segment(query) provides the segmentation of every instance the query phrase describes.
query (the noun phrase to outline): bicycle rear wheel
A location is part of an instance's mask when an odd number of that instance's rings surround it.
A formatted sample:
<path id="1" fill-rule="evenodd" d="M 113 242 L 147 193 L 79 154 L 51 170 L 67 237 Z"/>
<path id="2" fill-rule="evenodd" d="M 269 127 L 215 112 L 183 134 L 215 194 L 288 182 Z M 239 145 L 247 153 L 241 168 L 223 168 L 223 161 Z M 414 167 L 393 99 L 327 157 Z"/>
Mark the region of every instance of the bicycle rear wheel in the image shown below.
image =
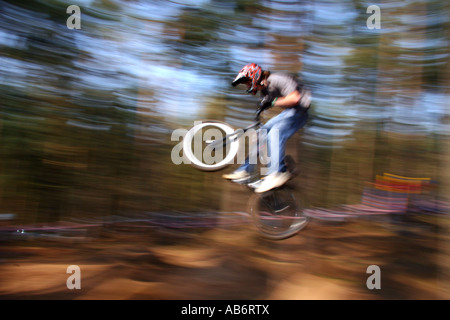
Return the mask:
<path id="1" fill-rule="evenodd" d="M 301 201 L 297 200 L 292 190 L 285 187 L 279 188 L 260 194 L 254 194 L 250 201 L 250 212 L 255 226 L 263 237 L 273 240 L 280 240 L 288 238 L 296 234 L 308 224 L 310 218 L 303 214 L 303 206 Z"/>

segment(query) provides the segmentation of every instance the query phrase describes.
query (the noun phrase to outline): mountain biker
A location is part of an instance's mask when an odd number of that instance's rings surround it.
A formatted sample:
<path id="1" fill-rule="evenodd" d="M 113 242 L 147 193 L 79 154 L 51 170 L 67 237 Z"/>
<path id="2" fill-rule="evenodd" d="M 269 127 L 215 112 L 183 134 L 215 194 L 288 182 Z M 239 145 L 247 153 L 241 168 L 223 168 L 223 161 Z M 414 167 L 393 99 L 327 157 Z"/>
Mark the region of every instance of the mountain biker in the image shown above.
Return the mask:
<path id="1" fill-rule="evenodd" d="M 239 84 L 245 84 L 247 87 L 247 92 L 254 95 L 260 90 L 262 99 L 260 102 L 258 112 L 274 107 L 281 108 L 283 111 L 268 121 L 261 129 L 267 130 L 267 144 L 270 158 L 273 159 L 274 152 L 278 151 L 278 161 L 271 161 L 267 174 L 258 185 L 255 189 L 255 193 L 261 193 L 283 185 L 291 178 L 291 174 L 287 170 L 285 162 L 284 163 L 286 142 L 294 133 L 305 125 L 308 117 L 308 110 L 310 103 L 310 96 L 309 91 L 303 90 L 303 84 L 293 77 L 287 74 L 279 73 L 271 73 L 270 71 L 264 70 L 258 65 L 254 63 L 249 63 L 243 67 L 232 83 L 233 87 Z M 223 175 L 223 178 L 238 182 L 248 180 L 255 165 L 249 164 L 249 157 L 238 169 L 231 173 Z M 272 150 L 273 142 L 278 143 L 275 145 L 278 150 Z M 274 140 L 278 138 L 278 142 Z"/>

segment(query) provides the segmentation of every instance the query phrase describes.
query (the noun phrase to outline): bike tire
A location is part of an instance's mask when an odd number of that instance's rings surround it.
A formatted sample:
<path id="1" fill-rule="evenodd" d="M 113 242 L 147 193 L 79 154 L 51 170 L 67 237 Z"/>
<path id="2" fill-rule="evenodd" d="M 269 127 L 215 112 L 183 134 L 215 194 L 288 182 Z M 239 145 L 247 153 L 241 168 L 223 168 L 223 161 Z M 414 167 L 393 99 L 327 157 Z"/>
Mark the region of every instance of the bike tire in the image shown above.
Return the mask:
<path id="1" fill-rule="evenodd" d="M 235 133 L 235 129 L 229 125 L 223 122 L 211 120 L 206 120 L 192 127 L 186 134 L 183 140 L 183 155 L 193 167 L 203 171 L 217 171 L 233 163 L 233 161 L 239 149 L 239 139 L 232 139 L 228 140 L 224 149 L 226 153 L 226 157 L 215 163 L 204 163 L 203 154 L 205 150 L 201 147 L 201 152 L 192 151 L 192 145 L 195 136 L 199 131 L 207 127 L 217 129 L 225 132 L 225 135 L 229 135 Z M 202 144 L 203 142 L 203 136 L 202 138 Z"/>
<path id="2" fill-rule="evenodd" d="M 295 235 L 307 225 L 311 218 L 304 215 L 303 210 L 304 208 L 302 202 L 296 198 L 292 190 L 282 187 L 259 194 L 254 194 L 251 199 L 249 209 L 254 225 L 262 237 L 272 240 L 281 240 L 289 238 Z"/>

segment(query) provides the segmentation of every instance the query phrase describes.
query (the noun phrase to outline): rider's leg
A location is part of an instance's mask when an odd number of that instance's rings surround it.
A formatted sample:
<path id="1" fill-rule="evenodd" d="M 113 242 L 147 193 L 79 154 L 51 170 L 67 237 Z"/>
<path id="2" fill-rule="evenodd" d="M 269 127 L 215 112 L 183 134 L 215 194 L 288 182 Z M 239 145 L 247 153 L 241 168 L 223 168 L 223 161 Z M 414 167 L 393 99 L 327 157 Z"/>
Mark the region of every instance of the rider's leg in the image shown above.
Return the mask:
<path id="1" fill-rule="evenodd" d="M 266 140 L 270 161 L 269 169 L 266 175 L 273 174 L 286 171 L 284 160 L 285 154 L 285 146 L 287 141 L 299 128 L 303 127 L 307 119 L 307 114 L 293 108 L 285 110 L 268 121 L 259 131 L 266 134 L 264 138 Z M 257 147 L 255 148 L 250 147 L 249 155 L 240 167 L 230 174 L 223 175 L 224 178 L 229 179 L 242 179 L 249 178 L 256 168 L 256 162 L 259 157 L 260 151 L 260 137 L 257 138 Z M 275 151 L 271 155 L 271 150 Z"/>
<path id="2" fill-rule="evenodd" d="M 287 109 L 281 113 L 276 117 L 278 121 L 272 125 L 268 133 L 267 146 L 269 150 L 270 162 L 269 168 L 267 176 L 255 191 L 256 193 L 264 192 L 282 185 L 290 179 L 290 173 L 286 171 L 286 166 L 284 161 L 285 155 L 285 149 L 287 141 L 295 132 L 305 125 L 307 118 L 307 114 L 295 109 Z"/>
<path id="3" fill-rule="evenodd" d="M 248 144 L 249 148 L 248 155 L 244 160 L 244 161 L 236 170 L 231 173 L 222 175 L 222 177 L 227 179 L 234 180 L 243 180 L 252 176 L 255 172 L 257 165 L 260 153 L 260 141 L 265 141 L 265 137 L 261 138 L 256 132 L 251 132 L 250 134 L 243 136 L 249 138 Z M 239 164 L 242 159 L 238 155 L 237 160 Z"/>
<path id="4" fill-rule="evenodd" d="M 250 179 L 256 168 L 256 163 L 258 156 L 258 148 L 254 148 L 250 147 L 249 155 L 245 158 L 244 163 L 243 163 L 234 171 L 230 173 L 222 175 L 223 178 L 230 180 L 237 180 L 242 181 Z"/>
<path id="5" fill-rule="evenodd" d="M 259 145 L 258 140 L 249 143 L 250 147 L 249 153 L 242 164 L 234 171 L 228 174 L 224 174 L 222 177 L 227 179 L 234 180 L 239 180 L 249 178 L 251 174 L 253 174 L 256 168 L 257 160 L 259 156 Z M 252 143 L 256 143 L 256 147 L 253 147 Z"/>
<path id="6" fill-rule="evenodd" d="M 270 164 L 268 174 L 273 174 L 277 172 L 286 172 L 286 166 L 284 161 L 285 155 L 286 144 L 289 138 L 305 125 L 308 117 L 307 114 L 292 108 L 284 111 L 279 115 L 283 115 L 272 127 L 268 134 L 267 145 L 269 150 Z"/>

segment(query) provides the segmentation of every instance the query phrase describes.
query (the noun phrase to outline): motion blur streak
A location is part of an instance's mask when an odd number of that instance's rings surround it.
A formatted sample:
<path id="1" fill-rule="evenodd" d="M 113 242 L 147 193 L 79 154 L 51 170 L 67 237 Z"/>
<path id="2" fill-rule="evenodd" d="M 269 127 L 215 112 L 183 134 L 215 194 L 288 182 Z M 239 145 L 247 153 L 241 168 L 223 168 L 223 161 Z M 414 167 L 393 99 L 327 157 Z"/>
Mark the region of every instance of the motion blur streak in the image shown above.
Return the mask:
<path id="1" fill-rule="evenodd" d="M 437 0 L 399 1 L 379 1 L 380 29 L 367 28 L 367 3 L 359 1 L 217 0 L 187 1 L 138 0 L 20 1 L 0 1 L 0 284 L 0 298 L 93 298 L 202 299 L 209 298 L 252 299 L 446 298 L 450 298 L 448 230 L 450 179 L 449 113 L 450 109 L 449 2 Z M 302 77 L 314 94 L 309 124 L 289 141 L 288 151 L 296 160 L 300 175 L 293 181 L 297 194 L 307 202 L 313 222 L 296 237 L 277 243 L 260 240 L 257 234 L 247 229 L 251 224 L 246 213 L 249 190 L 222 180 L 220 172 L 201 172 L 187 165 L 171 163 L 172 131 L 191 127 L 196 119 L 216 119 L 237 127 L 249 124 L 253 119 L 257 98 L 229 85 L 240 68 L 252 61 L 270 70 L 288 72 Z M 67 265 L 80 265 L 83 277 L 81 290 L 66 290 Z M 382 273 L 382 289 L 370 291 L 365 287 L 368 265 L 378 265 Z M 76 4 L 81 10 L 80 30 L 67 28 L 67 6 Z M 266 118 L 280 110 L 268 110 Z"/>

